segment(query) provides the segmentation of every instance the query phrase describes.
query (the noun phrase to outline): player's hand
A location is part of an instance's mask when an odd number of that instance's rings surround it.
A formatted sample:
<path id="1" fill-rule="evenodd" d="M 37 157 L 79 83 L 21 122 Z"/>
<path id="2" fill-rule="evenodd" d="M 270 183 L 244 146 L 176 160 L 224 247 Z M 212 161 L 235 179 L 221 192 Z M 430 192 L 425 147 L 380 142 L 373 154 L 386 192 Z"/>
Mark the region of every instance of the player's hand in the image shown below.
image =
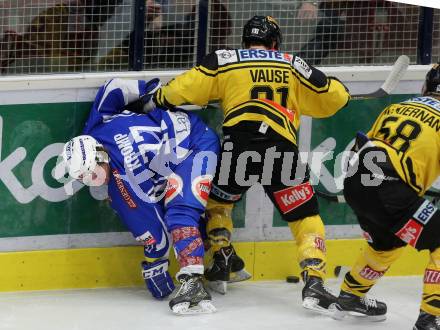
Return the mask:
<path id="1" fill-rule="evenodd" d="M 127 104 L 124 109 L 133 112 L 140 114 L 149 112 L 155 108 L 155 104 L 153 100 L 153 97 L 157 90 L 161 87 L 161 82 L 157 77 L 148 81 L 142 88 L 143 90 L 141 91 L 142 95 L 137 99 Z"/>
<path id="2" fill-rule="evenodd" d="M 159 79 L 155 78 L 150 80 L 146 83 L 146 93 L 141 97 L 143 104 L 143 113 L 147 113 L 153 110 L 156 106 L 153 100 L 153 97 L 157 90 L 161 87 L 161 83 Z"/>
<path id="3" fill-rule="evenodd" d="M 143 108 L 143 112 L 145 113 L 148 113 L 153 110 L 156 106 L 152 96 L 150 96 L 148 101 L 146 102 L 144 102 Z"/>
<path id="4" fill-rule="evenodd" d="M 159 299 L 164 298 L 171 294 L 175 287 L 171 276 L 168 271 L 169 260 L 158 260 L 151 263 L 145 262 L 147 261 L 142 262 L 142 274 L 144 279 L 146 283 L 147 288 L 155 298 Z"/>

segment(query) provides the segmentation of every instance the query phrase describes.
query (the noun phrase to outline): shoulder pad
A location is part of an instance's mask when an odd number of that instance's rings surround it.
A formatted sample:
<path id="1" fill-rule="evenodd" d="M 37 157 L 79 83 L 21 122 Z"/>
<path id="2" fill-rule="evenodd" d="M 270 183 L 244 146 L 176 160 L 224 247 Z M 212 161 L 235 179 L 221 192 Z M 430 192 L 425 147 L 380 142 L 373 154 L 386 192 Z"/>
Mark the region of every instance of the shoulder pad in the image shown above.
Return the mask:
<path id="1" fill-rule="evenodd" d="M 209 53 L 203 58 L 200 64 L 200 66 L 204 67 L 210 70 L 217 70 L 219 65 L 216 54 L 214 53 Z"/>

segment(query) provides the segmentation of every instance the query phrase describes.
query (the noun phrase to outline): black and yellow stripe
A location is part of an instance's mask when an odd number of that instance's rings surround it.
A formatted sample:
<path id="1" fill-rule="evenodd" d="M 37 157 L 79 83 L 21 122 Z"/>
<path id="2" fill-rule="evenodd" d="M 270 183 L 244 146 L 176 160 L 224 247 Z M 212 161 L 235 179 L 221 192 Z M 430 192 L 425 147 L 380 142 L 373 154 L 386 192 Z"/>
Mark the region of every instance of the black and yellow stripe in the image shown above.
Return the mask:
<path id="1" fill-rule="evenodd" d="M 326 266 L 326 262 L 324 260 L 317 258 L 309 258 L 302 260 L 300 263 L 300 268 L 304 270 L 313 269 L 317 271 L 325 271 Z"/>
<path id="2" fill-rule="evenodd" d="M 371 288 L 374 284 L 375 283 L 367 284 L 362 284 L 359 282 L 348 272 L 345 276 L 344 279 L 343 287 L 348 288 L 350 292 L 351 292 L 359 296 L 362 296 L 366 294 Z M 346 288 L 345 291 L 347 291 Z"/>
<path id="3" fill-rule="evenodd" d="M 439 294 L 433 293 L 435 294 L 423 294 L 422 301 L 423 299 L 423 303 L 428 305 L 437 309 L 439 309 L 439 313 L 440 311 L 440 294 Z"/>
<path id="4" fill-rule="evenodd" d="M 227 111 L 224 119 L 223 126 L 230 127 L 238 124 L 243 121 L 251 121 L 264 122 L 270 126 L 276 132 L 296 145 L 297 141 L 297 129 L 292 121 L 276 107 L 262 100 L 251 100 L 243 103 Z"/>

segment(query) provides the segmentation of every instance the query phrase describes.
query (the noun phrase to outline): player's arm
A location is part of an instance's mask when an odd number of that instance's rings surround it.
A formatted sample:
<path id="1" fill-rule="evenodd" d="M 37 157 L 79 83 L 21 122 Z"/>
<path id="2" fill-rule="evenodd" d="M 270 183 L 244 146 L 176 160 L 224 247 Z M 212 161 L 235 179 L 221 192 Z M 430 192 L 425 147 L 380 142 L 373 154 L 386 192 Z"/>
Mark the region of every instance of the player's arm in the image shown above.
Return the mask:
<path id="1" fill-rule="evenodd" d="M 114 115 L 122 112 L 127 104 L 139 98 L 140 96 L 139 84 L 138 80 L 111 79 L 99 89 L 95 98 L 92 110 L 98 113 L 102 116 L 110 115 Z"/>
<path id="2" fill-rule="evenodd" d="M 347 88 L 336 78 L 327 76 L 321 71 L 312 66 L 308 65 L 304 60 L 296 56 L 293 61 L 292 66 L 293 73 L 296 78 L 296 86 L 293 87 L 295 94 L 297 103 L 295 108 L 300 110 L 301 115 L 306 115 L 318 118 L 323 118 L 331 116 L 344 107 L 345 107 L 350 99 L 350 95 Z"/>
<path id="3" fill-rule="evenodd" d="M 160 85 L 160 80 L 156 78 L 149 81 L 140 80 L 112 79 L 106 82 L 106 84 L 99 88 L 97 93 L 88 119 L 83 130 L 83 134 L 89 134 L 92 129 L 107 119 L 119 114 L 125 110 L 127 110 L 139 113 L 143 113 L 144 102 L 142 98 L 149 97 L 151 100 L 152 95 Z"/>
<path id="4" fill-rule="evenodd" d="M 122 112 L 128 100 L 134 100 L 135 98 L 139 98 L 139 94 L 138 81 L 134 80 L 111 79 L 102 86 L 98 90 L 87 121 L 83 130 L 83 134 L 89 134 L 96 126 L 101 124 L 106 119 L 116 115 Z"/>
<path id="5" fill-rule="evenodd" d="M 211 100 L 219 99 L 217 85 L 218 62 L 216 53 L 210 53 L 202 61 L 202 63 L 180 75 L 158 90 L 153 98 L 156 105 L 171 108 L 184 104 L 193 104 L 203 106 L 207 104 Z"/>
<path id="6" fill-rule="evenodd" d="M 92 110 L 97 112 L 103 116 L 118 114 L 125 110 L 128 104 L 132 104 L 141 98 L 152 94 L 160 85 L 160 80 L 156 78 L 149 81 L 141 80 L 117 79 L 112 79 L 99 89 L 94 102 Z"/>

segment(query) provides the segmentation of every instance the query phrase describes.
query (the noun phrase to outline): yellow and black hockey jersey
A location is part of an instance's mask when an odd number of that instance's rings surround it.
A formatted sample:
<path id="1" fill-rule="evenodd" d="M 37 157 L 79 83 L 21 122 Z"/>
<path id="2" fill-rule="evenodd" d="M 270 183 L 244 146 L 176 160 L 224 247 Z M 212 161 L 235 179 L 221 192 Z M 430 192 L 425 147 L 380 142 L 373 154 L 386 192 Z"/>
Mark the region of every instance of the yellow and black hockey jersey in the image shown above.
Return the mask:
<path id="1" fill-rule="evenodd" d="M 296 144 L 300 115 L 307 115 L 319 118 L 331 116 L 346 105 L 350 97 L 348 92 L 344 85 L 335 78 L 329 78 L 324 73 L 309 65 L 301 58 L 273 50 L 255 49 L 236 49 L 234 50 L 219 50 L 206 56 L 201 64 L 180 75 L 159 90 L 155 96 L 156 104 L 171 107 L 186 104 L 205 105 L 210 101 L 216 100 L 220 101 L 225 116 L 223 126 L 233 126 L 243 121 L 251 121 L 264 122 L 279 134 Z"/>
<path id="2" fill-rule="evenodd" d="M 389 105 L 379 116 L 368 134 L 375 144 L 386 149 L 392 163 L 401 178 L 421 195 L 429 188 L 440 174 L 440 101 L 431 97 L 416 97 L 401 103 Z"/>

